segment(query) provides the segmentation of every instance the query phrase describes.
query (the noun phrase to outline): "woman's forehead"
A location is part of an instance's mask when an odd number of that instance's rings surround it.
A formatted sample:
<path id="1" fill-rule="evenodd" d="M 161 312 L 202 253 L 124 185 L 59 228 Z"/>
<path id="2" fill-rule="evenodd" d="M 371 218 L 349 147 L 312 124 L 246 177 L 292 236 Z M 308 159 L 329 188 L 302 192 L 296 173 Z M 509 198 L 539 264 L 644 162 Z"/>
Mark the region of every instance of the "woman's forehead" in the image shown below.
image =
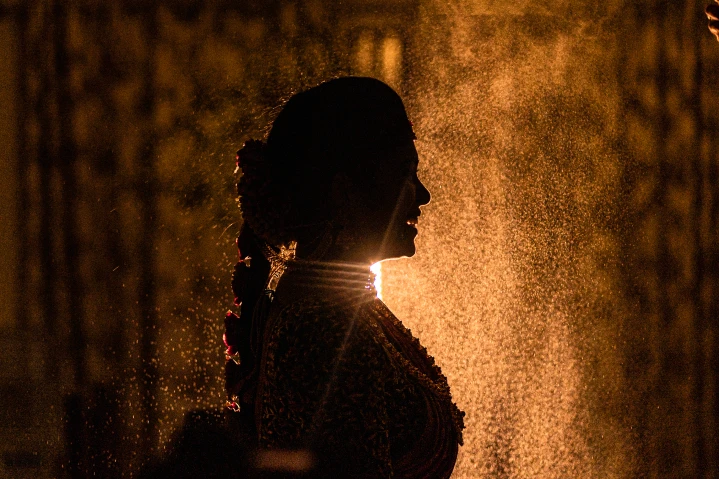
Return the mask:
<path id="1" fill-rule="evenodd" d="M 416 168 L 418 164 L 418 154 L 412 143 L 407 144 L 398 145 L 387 150 L 382 154 L 377 157 L 378 161 L 374 162 L 376 168 L 382 170 L 401 171 Z"/>
<path id="2" fill-rule="evenodd" d="M 396 158 L 402 162 L 407 161 L 414 163 L 418 163 L 418 154 L 413 140 L 410 140 L 397 146 L 394 150 Z"/>

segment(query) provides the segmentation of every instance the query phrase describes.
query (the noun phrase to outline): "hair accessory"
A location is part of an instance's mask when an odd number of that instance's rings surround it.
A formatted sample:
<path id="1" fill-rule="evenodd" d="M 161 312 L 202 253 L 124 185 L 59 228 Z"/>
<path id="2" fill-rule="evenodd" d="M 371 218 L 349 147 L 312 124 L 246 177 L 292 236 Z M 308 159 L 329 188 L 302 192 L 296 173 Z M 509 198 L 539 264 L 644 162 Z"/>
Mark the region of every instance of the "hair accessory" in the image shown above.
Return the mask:
<path id="1" fill-rule="evenodd" d="M 223 340 L 225 347 L 225 358 L 228 362 L 231 358 L 239 367 L 241 363 L 239 348 L 242 333 L 242 329 L 240 317 L 231 311 L 228 311 L 225 316 L 225 331 L 223 335 Z"/>
<path id="2" fill-rule="evenodd" d="M 239 403 L 239 398 L 235 395 L 233 395 L 230 400 L 226 400 L 226 408 L 233 412 L 237 413 L 241 412 L 241 407 Z"/>
<path id="3" fill-rule="evenodd" d="M 249 274 L 249 270 L 251 263 L 251 256 L 247 256 L 243 257 L 242 253 L 239 248 L 239 238 L 237 238 L 236 243 L 238 246 L 239 261 L 235 265 L 232 275 L 231 285 L 234 296 L 234 303 L 237 307 L 241 304 L 245 285 Z"/>
<path id="4" fill-rule="evenodd" d="M 263 246 L 263 252 L 270 263 L 270 271 L 266 286 L 265 291 L 272 294 L 276 289 L 280 279 L 287 268 L 287 262 L 295 259 L 297 245 L 297 241 L 291 241 L 288 246 L 283 245 L 277 250 L 265 242 Z"/>

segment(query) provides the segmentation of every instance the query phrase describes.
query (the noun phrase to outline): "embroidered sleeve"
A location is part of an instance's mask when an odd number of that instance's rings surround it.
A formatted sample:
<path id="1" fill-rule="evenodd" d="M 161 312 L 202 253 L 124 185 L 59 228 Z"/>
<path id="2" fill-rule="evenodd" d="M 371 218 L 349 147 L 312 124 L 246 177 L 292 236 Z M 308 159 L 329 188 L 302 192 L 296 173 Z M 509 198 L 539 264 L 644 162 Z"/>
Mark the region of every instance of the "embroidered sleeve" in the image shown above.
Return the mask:
<path id="1" fill-rule="evenodd" d="M 392 477 L 387 420 L 384 397 L 384 386 L 387 368 L 386 356 L 355 308 L 334 308 L 319 304 L 301 304 L 288 307 L 282 311 L 274 322 L 266 343 L 265 381 L 258 405 L 260 417 L 258 428 L 260 445 L 269 448 L 311 448 L 333 468 L 341 467 L 341 474 L 353 477 Z"/>

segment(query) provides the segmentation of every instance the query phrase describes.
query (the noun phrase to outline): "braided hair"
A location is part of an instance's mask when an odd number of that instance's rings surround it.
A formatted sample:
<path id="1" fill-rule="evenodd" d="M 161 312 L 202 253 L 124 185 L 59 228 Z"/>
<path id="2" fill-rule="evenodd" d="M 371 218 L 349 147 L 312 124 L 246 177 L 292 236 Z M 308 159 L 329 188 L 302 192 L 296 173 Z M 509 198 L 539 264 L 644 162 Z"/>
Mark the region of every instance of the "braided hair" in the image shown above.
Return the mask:
<path id="1" fill-rule="evenodd" d="M 328 81 L 291 97 L 274 121 L 266 142 L 249 140 L 237 154 L 237 166 L 243 171 L 237 186 L 244 223 L 238 239 L 240 258 L 233 275 L 233 288 L 236 304 L 241 305 L 240 317 L 228 312 L 225 339 L 228 346 L 228 359 L 226 367 L 226 385 L 231 408 L 241 411 L 248 424 L 252 425 L 254 397 L 261 353 L 261 344 L 268 301 L 263 293 L 269 272 L 269 263 L 262 252 L 264 244 L 276 247 L 296 240 L 300 245 L 315 237 L 333 215 L 329 201 L 332 179 L 340 172 L 359 184 L 372 185 L 378 153 L 415 137 L 403 104 L 395 91 L 379 80 L 361 77 L 345 77 Z"/>

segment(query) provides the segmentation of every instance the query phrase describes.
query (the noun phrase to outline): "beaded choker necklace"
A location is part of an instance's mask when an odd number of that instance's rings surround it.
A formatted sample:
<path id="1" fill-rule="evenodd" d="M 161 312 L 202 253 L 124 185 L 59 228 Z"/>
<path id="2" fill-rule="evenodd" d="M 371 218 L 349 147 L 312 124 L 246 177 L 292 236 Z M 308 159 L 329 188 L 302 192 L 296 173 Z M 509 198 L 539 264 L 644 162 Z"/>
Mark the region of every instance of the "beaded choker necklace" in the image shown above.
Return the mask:
<path id="1" fill-rule="evenodd" d="M 299 287 L 315 288 L 330 291 L 360 292 L 376 296 L 376 291 L 374 287 L 375 275 L 370 271 L 369 266 L 359 264 L 316 261 L 297 259 L 286 263 L 286 281 L 290 281 Z"/>

